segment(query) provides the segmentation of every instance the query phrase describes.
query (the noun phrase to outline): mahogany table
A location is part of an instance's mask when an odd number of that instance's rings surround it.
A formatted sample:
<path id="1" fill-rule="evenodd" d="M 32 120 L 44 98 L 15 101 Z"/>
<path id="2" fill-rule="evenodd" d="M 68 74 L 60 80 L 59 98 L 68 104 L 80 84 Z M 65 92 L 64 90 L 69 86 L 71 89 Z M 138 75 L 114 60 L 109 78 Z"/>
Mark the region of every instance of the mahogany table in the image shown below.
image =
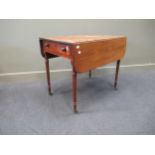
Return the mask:
<path id="1" fill-rule="evenodd" d="M 101 35 L 94 36 L 82 35 L 78 35 L 76 36 L 63 36 L 44 38 L 40 38 L 40 43 L 41 53 L 45 60 L 46 71 L 47 75 L 48 91 L 50 95 L 52 95 L 51 90 L 50 76 L 49 65 L 49 59 L 52 58 L 59 57 L 63 57 L 69 60 L 70 60 L 72 67 L 72 90 L 73 106 L 73 110 L 76 114 L 77 110 L 77 73 L 89 72 L 89 77 L 91 77 L 91 70 L 106 64 L 116 61 L 116 68 L 114 84 L 114 88 L 116 89 L 117 87 L 118 73 L 119 69 L 120 61 L 123 57 L 125 53 L 126 45 L 126 37 L 122 36 L 113 36 L 105 35 L 99 36 Z"/>

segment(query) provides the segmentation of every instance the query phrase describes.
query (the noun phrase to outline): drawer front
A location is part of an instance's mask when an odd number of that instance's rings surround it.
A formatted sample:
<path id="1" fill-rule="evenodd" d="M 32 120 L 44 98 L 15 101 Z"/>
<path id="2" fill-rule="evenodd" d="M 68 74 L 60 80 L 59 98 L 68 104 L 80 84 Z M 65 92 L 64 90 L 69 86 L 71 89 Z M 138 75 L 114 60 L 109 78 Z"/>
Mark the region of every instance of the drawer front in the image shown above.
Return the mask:
<path id="1" fill-rule="evenodd" d="M 53 54 L 57 56 L 68 58 L 70 59 L 71 57 L 70 49 L 68 45 L 63 44 L 54 42 L 46 41 L 44 41 L 43 44 L 43 50 L 45 53 L 49 53 Z"/>

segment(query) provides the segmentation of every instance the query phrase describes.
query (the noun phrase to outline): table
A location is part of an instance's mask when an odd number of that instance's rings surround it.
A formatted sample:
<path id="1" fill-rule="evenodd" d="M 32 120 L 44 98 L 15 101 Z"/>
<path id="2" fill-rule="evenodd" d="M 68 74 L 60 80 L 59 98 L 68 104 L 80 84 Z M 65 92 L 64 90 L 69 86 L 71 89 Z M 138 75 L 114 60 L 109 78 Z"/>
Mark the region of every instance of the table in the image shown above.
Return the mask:
<path id="1" fill-rule="evenodd" d="M 49 58 L 63 57 L 67 59 L 71 62 L 72 70 L 72 92 L 73 106 L 73 110 L 76 114 L 77 112 L 77 74 L 80 73 L 89 72 L 89 76 L 91 79 L 91 70 L 95 69 L 96 68 L 116 61 L 116 68 L 114 84 L 114 88 L 116 89 L 117 87 L 118 75 L 120 63 L 120 61 L 123 57 L 125 53 L 126 47 L 126 37 L 122 36 L 100 35 L 92 35 L 94 36 L 86 35 L 75 35 L 73 36 L 61 36 L 42 38 L 39 39 L 40 42 L 41 54 L 45 60 L 46 71 L 47 77 L 48 91 L 50 95 L 52 95 L 51 90 L 50 72 L 49 67 Z"/>

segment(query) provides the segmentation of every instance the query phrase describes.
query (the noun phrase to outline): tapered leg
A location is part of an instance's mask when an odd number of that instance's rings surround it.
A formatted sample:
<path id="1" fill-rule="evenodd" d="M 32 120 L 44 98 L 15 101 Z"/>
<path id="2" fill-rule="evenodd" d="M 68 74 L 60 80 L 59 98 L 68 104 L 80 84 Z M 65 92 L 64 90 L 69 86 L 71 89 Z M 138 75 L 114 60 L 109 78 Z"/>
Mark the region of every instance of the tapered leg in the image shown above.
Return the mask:
<path id="1" fill-rule="evenodd" d="M 77 75 L 76 70 L 75 72 L 73 68 L 72 75 L 72 90 L 73 104 L 73 109 L 74 113 L 77 113 Z"/>
<path id="2" fill-rule="evenodd" d="M 93 77 L 92 76 L 92 73 L 90 69 L 89 74 L 89 78 Z"/>
<path id="3" fill-rule="evenodd" d="M 116 64 L 116 70 L 115 75 L 114 88 L 117 89 L 117 86 L 118 76 L 120 64 L 120 60 L 118 60 Z"/>
<path id="4" fill-rule="evenodd" d="M 50 74 L 49 63 L 49 59 L 47 58 L 45 58 L 45 63 L 46 69 L 47 79 L 48 89 L 49 95 L 52 95 L 51 90 L 51 85 L 50 78 Z"/>

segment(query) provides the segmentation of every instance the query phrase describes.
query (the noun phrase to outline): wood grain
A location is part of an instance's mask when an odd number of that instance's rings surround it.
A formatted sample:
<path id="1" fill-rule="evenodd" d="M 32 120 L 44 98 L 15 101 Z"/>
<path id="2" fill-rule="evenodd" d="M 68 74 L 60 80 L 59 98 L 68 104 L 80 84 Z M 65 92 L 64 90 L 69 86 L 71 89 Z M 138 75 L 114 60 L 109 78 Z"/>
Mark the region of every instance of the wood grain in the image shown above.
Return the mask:
<path id="1" fill-rule="evenodd" d="M 62 43 L 67 44 L 77 44 L 82 43 L 93 42 L 101 40 L 107 40 L 111 39 L 109 40 L 114 39 L 121 38 L 124 36 L 120 36 L 104 35 L 74 35 L 70 36 L 57 36 L 53 37 L 41 38 L 41 39 L 50 41 Z"/>
<path id="2" fill-rule="evenodd" d="M 76 46 L 72 46 L 73 59 L 74 65 L 76 72 L 80 73 L 88 71 L 109 63 L 122 59 L 125 53 L 126 45 L 126 38 L 124 37 L 120 38 L 118 38 L 109 40 L 105 40 L 101 41 L 85 43 L 79 44 L 80 48 L 76 50 Z"/>
<path id="3" fill-rule="evenodd" d="M 64 36 L 56 37 L 44 38 L 40 38 L 40 42 L 41 54 L 45 59 L 48 86 L 49 94 L 51 94 L 50 77 L 49 64 L 48 59 L 56 57 L 63 57 L 69 59 L 71 63 L 72 67 L 72 90 L 73 106 L 73 110 L 76 114 L 77 110 L 77 73 L 89 72 L 89 77 L 91 77 L 91 70 L 104 65 L 107 64 L 117 61 L 114 86 L 116 89 L 117 85 L 118 75 L 120 61 L 123 57 L 125 53 L 126 47 L 126 37 L 122 36 L 89 36 L 83 35 L 85 36 Z"/>

